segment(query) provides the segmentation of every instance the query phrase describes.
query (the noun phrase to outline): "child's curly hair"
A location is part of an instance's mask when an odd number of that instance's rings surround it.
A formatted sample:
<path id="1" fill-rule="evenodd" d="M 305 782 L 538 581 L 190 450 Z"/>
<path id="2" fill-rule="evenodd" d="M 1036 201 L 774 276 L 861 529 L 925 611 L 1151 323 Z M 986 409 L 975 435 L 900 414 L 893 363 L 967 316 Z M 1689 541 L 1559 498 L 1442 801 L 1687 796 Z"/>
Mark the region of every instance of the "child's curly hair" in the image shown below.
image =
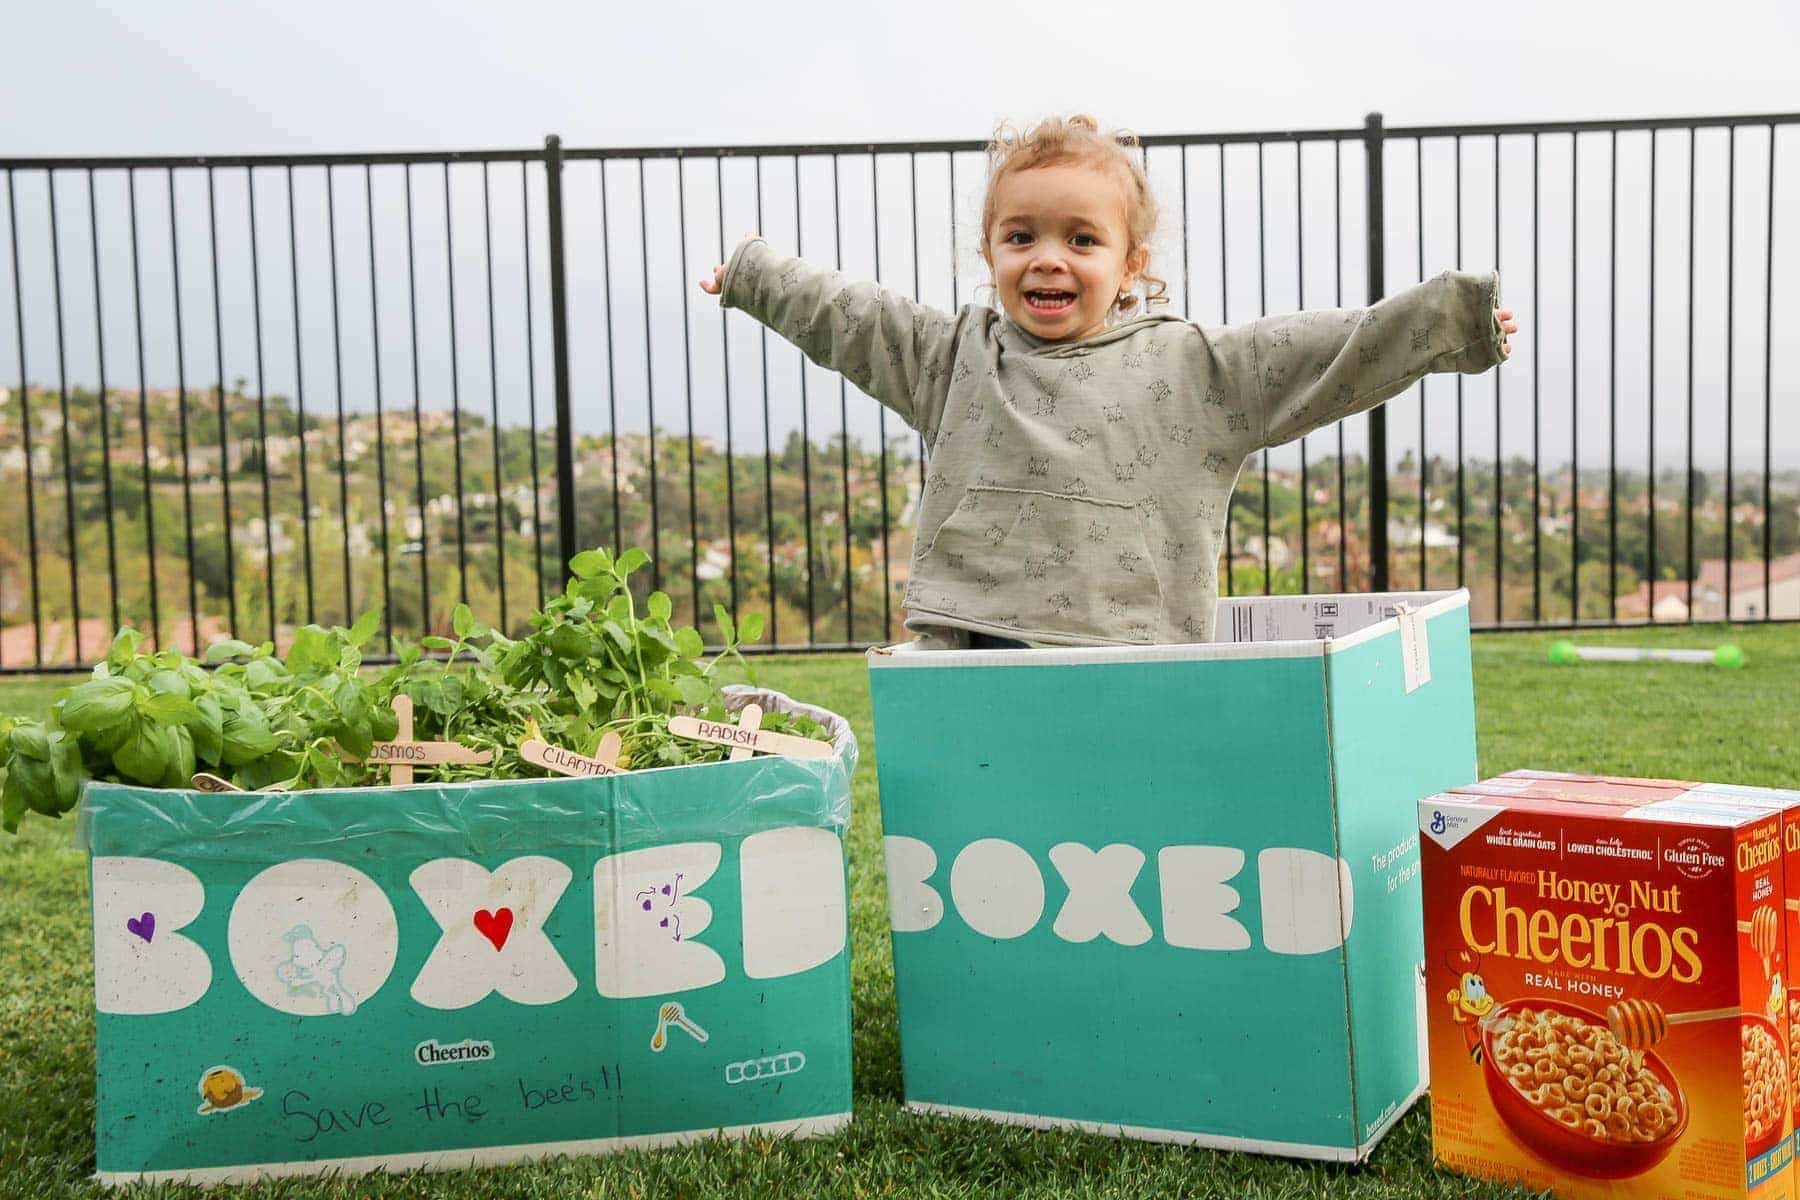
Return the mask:
<path id="1" fill-rule="evenodd" d="M 1041 167 L 1074 163 L 1092 166 L 1115 173 L 1125 188 L 1128 234 L 1128 255 L 1141 249 L 1147 252 L 1158 221 L 1158 207 L 1138 153 L 1139 139 L 1127 130 L 1105 130 L 1094 116 L 1080 113 L 1066 118 L 1049 117 L 1022 131 L 1009 121 L 998 124 L 988 145 L 989 169 L 981 223 L 983 247 L 993 220 L 998 183 L 1009 174 Z M 1166 280 L 1145 270 L 1139 273 L 1136 290 L 1119 295 L 1110 312 L 1120 319 L 1146 312 L 1151 305 L 1168 303 Z"/>

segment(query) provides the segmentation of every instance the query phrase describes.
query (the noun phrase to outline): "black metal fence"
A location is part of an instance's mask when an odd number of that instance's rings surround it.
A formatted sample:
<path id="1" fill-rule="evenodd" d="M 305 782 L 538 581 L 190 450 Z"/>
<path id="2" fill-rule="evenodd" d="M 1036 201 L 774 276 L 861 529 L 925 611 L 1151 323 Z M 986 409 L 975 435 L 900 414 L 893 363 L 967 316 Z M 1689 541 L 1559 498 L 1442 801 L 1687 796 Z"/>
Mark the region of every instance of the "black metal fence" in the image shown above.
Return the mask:
<path id="1" fill-rule="evenodd" d="M 295 625 L 381 609 L 388 632 L 408 637 L 443 627 L 458 600 L 515 629 L 580 546 L 642 544 L 681 618 L 707 622 L 713 605 L 769 612 L 772 645 L 794 649 L 856 646 L 895 637 L 925 459 L 916 439 L 870 399 L 693 287 L 745 230 L 944 308 L 979 299 L 978 217 L 984 168 L 980 142 L 567 150 L 552 136 L 542 149 L 415 154 L 4 160 L 11 320 L 0 334 L 0 373 L 15 357 L 0 403 L 0 672 L 62 669 L 93 660 L 124 622 L 188 650 L 226 632 L 281 641 Z M 1377 114 L 1357 129 L 1145 137 L 1143 159 L 1165 210 L 1153 263 L 1181 312 L 1209 325 L 1295 308 L 1361 304 L 1449 266 L 1499 271 L 1524 324 L 1510 365 L 1481 377 L 1432 377 L 1384 407 L 1251 460 L 1233 502 L 1222 587 L 1244 593 L 1470 586 L 1482 627 L 1800 617 L 1800 367 L 1773 352 L 1777 315 L 1800 311 L 1800 210 L 1777 202 L 1800 113 L 1733 117 L 1387 128 Z"/>

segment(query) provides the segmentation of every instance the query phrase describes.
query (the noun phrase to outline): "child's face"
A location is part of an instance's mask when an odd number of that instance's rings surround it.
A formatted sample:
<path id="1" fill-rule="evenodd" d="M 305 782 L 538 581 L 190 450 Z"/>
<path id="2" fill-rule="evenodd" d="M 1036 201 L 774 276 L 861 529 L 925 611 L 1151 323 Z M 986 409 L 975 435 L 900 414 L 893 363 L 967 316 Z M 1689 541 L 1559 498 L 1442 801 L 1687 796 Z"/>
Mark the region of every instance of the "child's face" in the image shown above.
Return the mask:
<path id="1" fill-rule="evenodd" d="M 983 244 L 1002 306 L 1013 321 L 1032 334 L 1048 340 L 1078 339 L 1103 331 L 1108 310 L 1142 269 L 1148 252 L 1129 248 L 1126 197 L 1120 180 L 1104 170 L 1081 164 L 1060 164 L 1016 172 L 1005 176 L 997 186 L 993 220 Z"/>

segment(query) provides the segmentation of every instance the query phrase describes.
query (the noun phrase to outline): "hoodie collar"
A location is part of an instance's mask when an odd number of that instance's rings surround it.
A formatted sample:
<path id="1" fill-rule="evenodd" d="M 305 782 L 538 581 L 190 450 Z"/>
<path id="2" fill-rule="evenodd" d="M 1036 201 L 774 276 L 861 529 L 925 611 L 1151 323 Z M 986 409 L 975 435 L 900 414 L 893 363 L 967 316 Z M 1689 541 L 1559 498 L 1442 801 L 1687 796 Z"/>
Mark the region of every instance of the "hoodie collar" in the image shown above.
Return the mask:
<path id="1" fill-rule="evenodd" d="M 1014 322 L 1001 311 L 999 323 L 1019 349 L 1038 357 L 1057 358 L 1080 356 L 1091 350 L 1132 336 L 1144 328 L 1157 323 L 1184 320 L 1174 314 L 1162 313 L 1138 317 L 1083 339 L 1073 340 L 1047 340 L 1030 333 Z"/>

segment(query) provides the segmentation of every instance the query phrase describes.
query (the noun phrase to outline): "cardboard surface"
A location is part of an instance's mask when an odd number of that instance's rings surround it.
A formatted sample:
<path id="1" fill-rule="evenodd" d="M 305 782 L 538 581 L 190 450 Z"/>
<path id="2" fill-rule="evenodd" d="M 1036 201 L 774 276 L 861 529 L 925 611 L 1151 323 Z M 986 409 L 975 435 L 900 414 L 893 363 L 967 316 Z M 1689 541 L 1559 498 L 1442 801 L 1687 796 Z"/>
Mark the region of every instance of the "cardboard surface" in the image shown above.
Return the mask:
<path id="1" fill-rule="evenodd" d="M 1421 1092 L 1416 798 L 1475 778 L 1465 594 L 1421 598 L 1432 660 L 1429 680 L 1408 693 L 1397 621 L 1375 621 L 1344 642 L 1302 641 L 1156 648 L 905 653 L 871 658 L 906 1098 L 913 1107 L 982 1114 L 1027 1125 L 1074 1125 L 1139 1137 L 1341 1160 L 1359 1159 Z"/>
<path id="2" fill-rule="evenodd" d="M 847 905 L 842 837 L 856 752 L 845 727 L 834 758 L 806 762 L 776 758 L 619 776 L 307 793 L 214 795 L 95 785 L 82 820 L 92 859 L 98 1058 L 97 1168 L 101 1178 L 247 1179 L 262 1175 L 451 1166 L 670 1143 L 718 1130 L 820 1132 L 847 1121 L 851 1103 Z"/>

